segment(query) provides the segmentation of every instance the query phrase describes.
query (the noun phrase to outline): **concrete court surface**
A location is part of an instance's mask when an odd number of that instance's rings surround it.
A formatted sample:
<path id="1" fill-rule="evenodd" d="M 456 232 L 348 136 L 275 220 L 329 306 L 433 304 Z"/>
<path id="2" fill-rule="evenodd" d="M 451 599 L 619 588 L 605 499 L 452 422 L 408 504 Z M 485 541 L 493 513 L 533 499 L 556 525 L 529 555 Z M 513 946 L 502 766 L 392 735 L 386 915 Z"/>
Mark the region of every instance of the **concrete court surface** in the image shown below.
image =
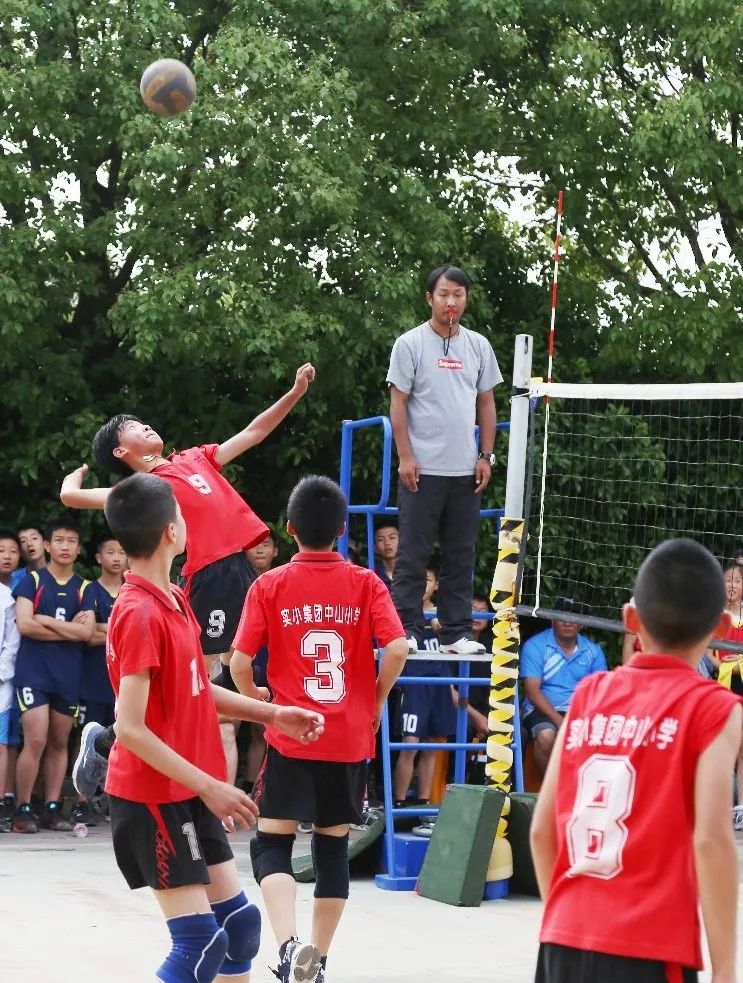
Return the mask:
<path id="1" fill-rule="evenodd" d="M 153 983 L 155 971 L 169 947 L 164 923 L 149 890 L 129 891 L 115 865 L 111 845 L 108 824 L 93 828 L 85 840 L 69 834 L 42 832 L 34 836 L 0 835 L 0 978 L 35 983 Z M 533 977 L 541 905 L 536 899 L 519 897 L 484 904 L 479 908 L 456 908 L 406 894 L 378 890 L 371 879 L 353 879 L 350 899 L 329 960 L 327 983 L 428 983 L 434 979 L 438 983 L 528 983 Z M 269 983 L 275 979 L 267 967 L 275 964 L 275 944 L 267 924 L 251 977 L 253 983 Z M 233 844 L 246 891 L 252 900 L 260 897 L 250 871 L 247 833 L 234 835 Z M 313 885 L 298 885 L 298 913 L 300 933 L 309 927 Z M 739 857 L 743 859 L 743 836 L 738 836 Z"/>

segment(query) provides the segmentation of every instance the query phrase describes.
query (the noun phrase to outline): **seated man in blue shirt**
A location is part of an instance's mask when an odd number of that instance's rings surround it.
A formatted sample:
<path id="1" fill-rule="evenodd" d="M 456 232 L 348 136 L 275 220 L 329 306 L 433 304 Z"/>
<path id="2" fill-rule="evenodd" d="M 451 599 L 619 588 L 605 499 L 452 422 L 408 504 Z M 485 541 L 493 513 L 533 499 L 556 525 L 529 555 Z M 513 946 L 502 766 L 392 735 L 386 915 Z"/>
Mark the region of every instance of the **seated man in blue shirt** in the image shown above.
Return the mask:
<path id="1" fill-rule="evenodd" d="M 557 733 L 577 685 L 586 675 L 607 669 L 606 659 L 599 645 L 579 634 L 579 625 L 568 621 L 554 620 L 552 627 L 530 638 L 522 647 L 520 661 L 520 674 L 524 682 L 525 695 L 523 724 L 534 743 L 534 761 L 540 776 L 544 775 Z M 558 598 L 555 610 L 580 614 L 580 605 L 570 599 Z"/>

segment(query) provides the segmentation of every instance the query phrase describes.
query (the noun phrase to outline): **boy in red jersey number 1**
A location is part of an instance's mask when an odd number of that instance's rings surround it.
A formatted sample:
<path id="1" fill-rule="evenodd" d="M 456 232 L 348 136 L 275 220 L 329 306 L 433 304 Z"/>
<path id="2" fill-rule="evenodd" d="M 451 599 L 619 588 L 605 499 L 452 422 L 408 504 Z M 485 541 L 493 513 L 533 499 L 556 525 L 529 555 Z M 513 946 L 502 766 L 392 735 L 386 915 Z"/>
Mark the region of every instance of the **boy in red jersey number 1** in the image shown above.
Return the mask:
<path id="1" fill-rule="evenodd" d="M 251 587 L 234 644 L 233 675 L 241 692 L 256 695 L 251 660 L 263 646 L 269 647 L 268 680 L 276 706 L 293 704 L 322 710 L 326 729 L 312 746 L 300 743 L 269 725 L 266 730 L 267 751 L 253 792 L 260 812 L 257 835 L 250 844 L 254 875 L 259 884 L 279 948 L 278 979 L 283 983 L 324 983 L 325 960 L 349 893 L 348 840 L 350 824 L 361 822 L 368 759 L 374 756 L 375 734 L 388 695 L 405 663 L 409 644 L 387 588 L 373 571 L 347 563 L 332 545 L 345 528 L 347 502 L 339 486 L 328 478 L 310 475 L 297 485 L 289 498 L 287 530 L 300 548 L 289 564 L 262 574 Z M 296 888 L 291 861 L 297 821 L 313 821 L 312 846 L 316 880 L 310 943 L 303 944 L 296 938 Z M 373 639 L 385 652 L 377 676 Z"/>
<path id="2" fill-rule="evenodd" d="M 702 910 L 711 959 L 713 983 L 735 983 L 738 864 L 730 817 L 733 772 L 741 739 L 743 719 L 739 698 L 697 673 L 697 665 L 711 638 L 724 633 L 729 621 L 721 566 L 705 548 L 686 538 L 661 543 L 643 562 L 634 585 L 634 604 L 624 607 L 626 631 L 639 635 L 643 649 L 616 671 L 591 675 L 579 685 L 555 744 L 533 818 L 531 844 L 540 891 L 545 900 L 536 983 L 693 983 L 702 964 L 698 903 Z"/>
<path id="3" fill-rule="evenodd" d="M 172 938 L 172 949 L 155 975 L 164 983 L 211 983 L 214 979 L 245 983 L 260 940 L 260 914 L 244 895 L 224 829 L 253 824 L 258 810 L 245 793 L 228 783 L 217 714 L 265 723 L 303 745 L 317 740 L 323 731 L 323 716 L 314 711 L 256 701 L 210 684 L 199 642 L 199 627 L 182 591 L 169 582 L 171 560 L 183 550 L 187 534 L 183 516 L 169 484 L 157 476 L 138 474 L 123 480 L 110 492 L 105 511 L 111 529 L 129 556 L 131 566 L 110 617 L 107 639 L 107 664 L 117 700 L 116 735 L 106 780 L 116 861 L 131 889 L 150 886 L 165 918 Z"/>

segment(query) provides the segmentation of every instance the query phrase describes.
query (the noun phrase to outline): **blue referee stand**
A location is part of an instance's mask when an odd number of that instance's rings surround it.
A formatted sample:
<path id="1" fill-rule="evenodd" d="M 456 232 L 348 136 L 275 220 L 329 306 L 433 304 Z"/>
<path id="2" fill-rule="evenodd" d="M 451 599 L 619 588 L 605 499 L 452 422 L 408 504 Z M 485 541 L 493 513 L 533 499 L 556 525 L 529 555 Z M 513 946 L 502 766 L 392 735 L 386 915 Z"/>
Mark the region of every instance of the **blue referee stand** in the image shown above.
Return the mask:
<path id="1" fill-rule="evenodd" d="M 426 839 L 395 831 L 395 820 L 402 816 L 407 818 L 436 816 L 440 810 L 436 806 L 396 808 L 393 796 L 391 752 L 415 748 L 416 751 L 441 750 L 454 753 L 454 782 L 460 784 L 465 782 L 467 755 L 472 752 L 484 753 L 487 745 L 467 741 L 468 719 L 466 702 L 471 686 L 490 686 L 490 677 L 472 677 L 470 671 L 471 661 L 491 662 L 490 654 L 463 660 L 447 654 L 428 651 L 423 655 L 409 657 L 409 661 L 421 660 L 450 662 L 459 661 L 459 674 L 443 677 L 413 676 L 400 677 L 399 686 L 431 685 L 456 686 L 461 697 L 457 713 L 455 740 L 451 742 L 419 742 L 414 745 L 391 741 L 389 714 L 386 705 L 381 720 L 381 743 L 385 821 L 384 852 L 386 873 L 377 875 L 375 884 L 382 889 L 400 891 L 414 889 L 418 878 L 410 873 L 406 857 L 413 841 L 421 861 L 428 843 Z M 348 515 L 364 515 L 366 520 L 368 566 L 373 567 L 375 553 L 374 522 L 379 516 L 397 516 L 398 508 L 389 506 L 392 465 L 392 427 L 388 416 L 377 416 L 359 420 L 343 422 L 341 437 L 340 484 L 349 502 Z M 356 431 L 381 427 L 382 445 L 381 485 L 379 499 L 376 503 L 357 504 L 352 502 L 351 494 L 353 443 Z M 517 791 L 523 791 L 523 775 L 517 699 L 514 721 L 514 784 Z M 481 509 L 481 519 L 494 519 L 498 530 L 504 509 Z M 338 543 L 339 552 L 348 557 L 348 522 L 345 533 Z M 473 612 L 473 617 L 493 621 L 493 613 Z M 498 431 L 509 431 L 510 423 L 506 421 L 497 424 Z"/>

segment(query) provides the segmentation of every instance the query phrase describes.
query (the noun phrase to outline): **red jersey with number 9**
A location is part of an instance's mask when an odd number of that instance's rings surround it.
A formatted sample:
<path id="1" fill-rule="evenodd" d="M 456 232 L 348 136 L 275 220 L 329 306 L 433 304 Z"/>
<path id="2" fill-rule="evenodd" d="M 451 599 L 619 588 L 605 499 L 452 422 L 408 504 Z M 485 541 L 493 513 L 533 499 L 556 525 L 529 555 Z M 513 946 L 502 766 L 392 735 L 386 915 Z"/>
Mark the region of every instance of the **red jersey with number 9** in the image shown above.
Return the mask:
<path id="1" fill-rule="evenodd" d="M 150 685 L 145 717 L 146 726 L 174 751 L 208 774 L 222 781 L 226 780 L 226 764 L 215 705 L 200 645 L 200 629 L 182 591 L 175 586 L 171 588 L 177 604 L 153 583 L 128 571 L 110 616 L 106 647 L 107 665 L 117 700 L 122 678 L 149 669 Z M 111 752 L 105 788 L 109 793 L 131 801 L 161 804 L 194 798 L 195 791 L 173 781 L 116 741 Z"/>
<path id="2" fill-rule="evenodd" d="M 260 542 L 268 535 L 268 527 L 256 515 L 221 472 L 220 465 L 214 460 L 219 444 L 207 444 L 171 454 L 165 463 L 153 469 L 152 473 L 168 481 L 180 506 L 187 526 L 186 561 L 183 570 L 184 576 L 189 577 L 209 564 Z"/>
<path id="3" fill-rule="evenodd" d="M 373 571 L 349 563 L 338 553 L 300 552 L 287 564 L 260 575 L 249 591 L 233 647 L 252 657 L 264 646 L 268 646 L 268 682 L 278 705 L 296 705 L 323 713 L 326 729 L 317 742 L 305 746 L 272 728 L 266 726 L 266 742 L 288 757 L 332 761 L 357 762 L 374 756 L 373 718 L 376 700 L 376 671 L 373 639 L 382 647 L 405 634 L 387 588 Z"/>
<path id="4" fill-rule="evenodd" d="M 713 681 L 705 679 L 679 659 L 665 655 L 636 654 L 624 668 L 587 677 L 576 690 L 566 721 L 556 797 L 558 853 L 539 940 L 579 949 L 702 968 L 697 883 L 693 851 L 695 773 L 699 757 L 721 731 L 739 699 Z"/>

